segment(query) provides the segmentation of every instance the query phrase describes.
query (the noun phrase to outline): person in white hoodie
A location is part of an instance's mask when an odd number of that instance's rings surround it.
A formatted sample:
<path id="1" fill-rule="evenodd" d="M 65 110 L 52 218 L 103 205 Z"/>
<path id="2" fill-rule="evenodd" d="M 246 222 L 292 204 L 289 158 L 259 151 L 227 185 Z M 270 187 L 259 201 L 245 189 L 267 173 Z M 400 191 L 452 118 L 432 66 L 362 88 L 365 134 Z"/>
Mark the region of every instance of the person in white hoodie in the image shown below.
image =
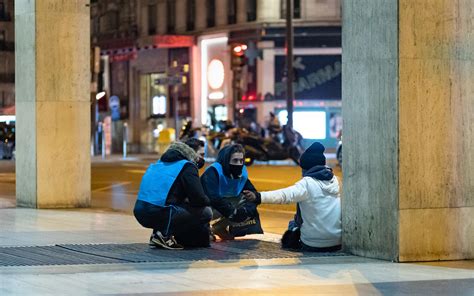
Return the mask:
<path id="1" fill-rule="evenodd" d="M 284 204 L 297 203 L 297 212 L 294 220 L 289 222 L 289 228 L 282 238 L 282 244 L 284 248 L 301 249 L 305 251 L 328 252 L 337 251 L 341 249 L 341 210 L 339 184 L 337 177 L 333 174 L 332 169 L 326 166 L 326 159 L 324 155 L 324 147 L 320 142 L 315 142 L 301 155 L 300 162 L 303 178 L 293 185 L 283 189 L 265 192 L 261 192 L 255 195 L 243 193 L 248 201 L 255 199 L 257 203 L 269 203 Z"/>

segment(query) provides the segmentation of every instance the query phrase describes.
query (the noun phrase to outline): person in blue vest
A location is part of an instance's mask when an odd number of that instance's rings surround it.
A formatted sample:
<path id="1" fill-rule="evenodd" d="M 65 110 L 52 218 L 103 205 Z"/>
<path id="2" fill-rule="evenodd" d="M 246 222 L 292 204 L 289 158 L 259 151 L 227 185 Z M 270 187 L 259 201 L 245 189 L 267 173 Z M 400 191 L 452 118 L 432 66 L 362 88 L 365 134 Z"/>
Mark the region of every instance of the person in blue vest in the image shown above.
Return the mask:
<path id="1" fill-rule="evenodd" d="M 182 249 L 186 247 L 208 247 L 210 240 L 210 228 L 209 223 L 212 217 L 212 212 L 209 199 L 204 192 L 200 182 L 198 171 L 204 164 L 204 143 L 196 139 L 190 139 L 184 143 L 174 141 L 157 162 L 150 165 L 142 178 L 138 195 L 134 210 L 134 216 L 142 226 L 153 229 L 149 244 L 151 246 L 169 249 Z"/>
<path id="2" fill-rule="evenodd" d="M 250 218 L 258 216 L 257 204 L 253 202 L 245 202 L 242 194 L 245 189 L 248 195 L 256 194 L 257 191 L 249 179 L 246 167 L 244 165 L 244 148 L 239 144 L 234 144 L 224 147 L 219 153 L 215 163 L 208 167 L 201 177 L 201 181 L 204 191 L 209 198 L 213 209 L 213 220 L 221 222 L 213 224 L 212 231 L 222 239 L 232 239 L 236 236 L 241 236 L 250 233 L 243 233 L 237 234 L 232 232 L 228 226 L 232 223 L 237 223 L 246 221 Z M 263 233 L 258 219 L 258 231 L 251 233 Z"/>

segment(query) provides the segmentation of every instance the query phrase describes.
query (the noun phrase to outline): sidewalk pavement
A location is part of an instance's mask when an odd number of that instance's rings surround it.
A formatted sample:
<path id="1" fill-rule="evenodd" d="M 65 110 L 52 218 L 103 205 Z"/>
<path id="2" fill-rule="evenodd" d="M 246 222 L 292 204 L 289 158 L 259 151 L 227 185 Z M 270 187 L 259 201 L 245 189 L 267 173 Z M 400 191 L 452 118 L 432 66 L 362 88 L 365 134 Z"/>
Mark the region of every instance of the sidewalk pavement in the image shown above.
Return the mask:
<path id="1" fill-rule="evenodd" d="M 259 252 L 269 252 L 258 248 L 248 249 L 250 255 L 243 259 L 220 257 L 218 242 L 210 251 L 216 259 L 208 260 L 182 260 L 182 253 L 194 251 L 168 251 L 164 262 L 55 265 L 6 266 L 0 267 L 0 295 L 95 295 L 99 294 L 116 295 L 240 295 L 315 295 L 322 294 L 345 295 L 474 295 L 474 261 L 409 264 L 400 264 L 352 256 L 324 257 L 301 257 L 260 259 Z M 9 251 L 19 246 L 51 246 L 65 244 L 115 244 L 119 248 L 128 244 L 138 244 L 147 254 L 155 252 L 143 247 L 148 241 L 150 231 L 139 226 L 132 216 L 112 211 L 92 209 L 44 210 L 10 208 L 0 210 L 0 256 L 7 246 Z M 277 243 L 280 235 L 266 234 L 251 237 L 250 239 Z M 157 250 L 157 254 L 163 255 L 164 250 Z M 225 246 L 232 250 L 232 242 Z M 31 258 L 41 255 L 32 253 Z"/>

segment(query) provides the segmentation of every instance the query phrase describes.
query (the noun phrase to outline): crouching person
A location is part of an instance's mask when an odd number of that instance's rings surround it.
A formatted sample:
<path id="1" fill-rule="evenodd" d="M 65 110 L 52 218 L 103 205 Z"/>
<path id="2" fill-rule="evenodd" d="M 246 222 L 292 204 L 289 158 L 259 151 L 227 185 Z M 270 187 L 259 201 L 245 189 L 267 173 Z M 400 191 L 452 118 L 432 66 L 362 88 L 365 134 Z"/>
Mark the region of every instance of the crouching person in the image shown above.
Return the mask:
<path id="1" fill-rule="evenodd" d="M 215 163 L 208 167 L 201 177 L 201 182 L 206 195 L 209 197 L 213 211 L 212 231 L 222 239 L 233 239 L 238 236 L 242 236 L 255 233 L 263 233 L 260 223 L 259 216 L 257 210 L 257 204 L 253 201 L 246 201 L 242 193 L 245 189 L 248 196 L 252 196 L 256 199 L 256 189 L 248 178 L 247 168 L 244 165 L 244 148 L 238 144 L 233 144 L 223 148 L 219 153 Z"/>
<path id="2" fill-rule="evenodd" d="M 191 138 L 187 143 L 173 142 L 157 163 L 151 164 L 143 176 L 134 210 L 134 214 L 137 220 L 142 226 L 154 229 L 150 239 L 150 246 L 160 247 L 168 249 L 182 249 L 186 247 L 209 247 L 210 228 L 209 223 L 212 217 L 212 211 L 210 207 L 210 201 L 203 191 L 198 174 L 198 166 L 203 167 L 204 142 Z"/>
<path id="3" fill-rule="evenodd" d="M 301 249 L 305 251 L 326 252 L 337 251 L 341 249 L 341 208 L 339 194 L 339 184 L 336 176 L 333 175 L 332 169 L 326 166 L 326 160 L 323 153 L 325 149 L 323 145 L 316 141 L 303 153 L 300 159 L 300 164 L 302 171 L 303 178 L 294 185 L 283 189 L 256 194 L 257 203 L 273 203 L 282 204 L 297 203 L 297 212 L 294 220 L 289 222 L 289 228 L 282 237 L 282 248 Z M 254 200 L 254 195 L 250 193 L 244 192 L 247 200 Z"/>

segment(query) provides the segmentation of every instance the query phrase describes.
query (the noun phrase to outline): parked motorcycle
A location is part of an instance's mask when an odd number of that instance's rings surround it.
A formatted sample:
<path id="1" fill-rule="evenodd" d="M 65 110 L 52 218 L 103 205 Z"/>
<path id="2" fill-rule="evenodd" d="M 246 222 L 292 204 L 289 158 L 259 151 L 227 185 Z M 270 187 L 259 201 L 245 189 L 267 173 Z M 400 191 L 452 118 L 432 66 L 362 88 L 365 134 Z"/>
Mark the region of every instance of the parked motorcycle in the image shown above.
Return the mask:
<path id="1" fill-rule="evenodd" d="M 297 164 L 299 164 L 299 159 L 304 149 L 302 143 L 303 137 L 297 132 L 285 124 L 282 129 L 283 143 L 278 142 L 273 138 L 262 138 L 258 135 L 247 132 L 241 129 L 233 134 L 233 142 L 243 145 L 245 149 L 246 165 L 252 165 L 255 160 L 263 161 L 292 159 Z"/>
<path id="2" fill-rule="evenodd" d="M 193 137 L 205 140 L 206 144 L 206 157 L 217 157 L 218 151 L 225 146 L 229 144 L 236 143 L 241 144 L 245 149 L 245 158 L 246 165 L 252 165 L 255 160 L 261 161 L 280 160 L 292 159 L 298 165 L 300 156 L 304 150 L 302 143 L 303 138 L 302 135 L 286 125 L 282 127 L 281 136 L 268 138 L 264 138 L 243 128 L 233 128 L 229 125 L 229 129 L 218 132 L 212 131 L 206 131 L 202 128 L 192 128 L 192 121 L 187 121 L 180 132 L 179 138 L 182 142 L 189 138 Z M 278 141 L 282 137 L 282 142 Z"/>
<path id="3" fill-rule="evenodd" d="M 179 136 L 179 140 L 183 142 L 190 138 L 197 138 L 205 142 L 206 157 L 215 158 L 221 148 L 233 142 L 229 134 L 228 130 L 234 127 L 227 122 L 220 122 L 219 129 L 222 131 L 213 131 L 206 127 L 197 128 L 193 128 L 193 124 L 191 120 L 188 120 L 183 126 L 180 132 Z"/>

